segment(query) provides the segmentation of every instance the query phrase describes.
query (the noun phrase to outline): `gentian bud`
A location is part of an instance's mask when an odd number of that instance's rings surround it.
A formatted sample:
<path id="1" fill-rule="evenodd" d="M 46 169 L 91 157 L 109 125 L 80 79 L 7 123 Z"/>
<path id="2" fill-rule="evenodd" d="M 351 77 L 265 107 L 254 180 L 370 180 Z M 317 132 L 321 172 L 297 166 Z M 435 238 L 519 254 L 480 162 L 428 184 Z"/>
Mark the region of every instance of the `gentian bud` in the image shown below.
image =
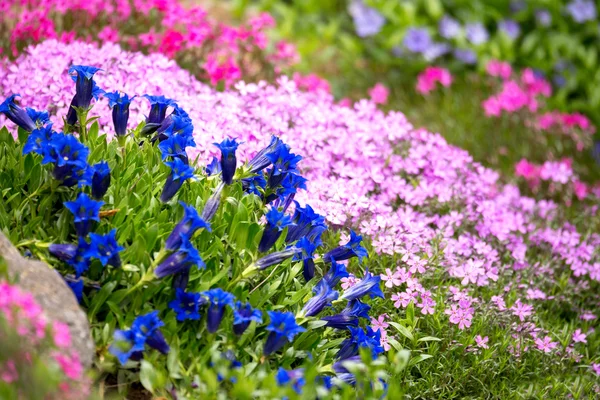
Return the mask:
<path id="1" fill-rule="evenodd" d="M 93 96 L 94 86 L 93 75 L 101 69 L 90 66 L 74 65 L 69 68 L 68 74 L 76 73 L 76 77 L 74 77 L 76 84 L 76 90 L 77 106 L 88 110 Z"/>
<path id="2" fill-rule="evenodd" d="M 73 258 L 76 254 L 77 250 L 77 246 L 73 244 L 51 244 L 48 249 L 50 254 L 62 261 L 67 262 Z"/>
<path id="3" fill-rule="evenodd" d="M 310 317 L 314 316 L 318 314 L 327 306 L 331 306 L 331 302 L 338 298 L 338 292 L 331 289 L 325 280 L 323 279 L 314 287 L 313 291 L 315 294 L 306 304 L 303 309 L 306 316 Z"/>
<path id="4" fill-rule="evenodd" d="M 179 289 L 184 290 L 185 290 L 189 281 L 189 269 L 186 269 L 182 271 L 175 274 L 174 274 L 172 282 L 172 288 L 175 290 Z"/>
<path id="5" fill-rule="evenodd" d="M 89 196 L 84 193 L 80 193 L 75 201 L 65 202 L 65 206 L 74 216 L 75 229 L 78 235 L 82 237 L 87 235 L 91 229 L 91 221 L 100 221 L 99 214 L 100 209 L 104 203 L 101 201 L 94 201 Z"/>
<path id="6" fill-rule="evenodd" d="M 180 201 L 180 203 L 184 208 L 184 215 L 182 219 L 175 227 L 165 242 L 165 248 L 168 250 L 176 250 L 181 244 L 183 240 L 189 240 L 198 229 L 204 228 L 211 232 L 210 224 L 201 218 L 195 208 L 184 203 Z"/>
<path id="7" fill-rule="evenodd" d="M 217 330 L 222 320 L 226 306 L 233 307 L 235 298 L 232 294 L 217 288 L 204 292 L 203 295 L 207 297 L 210 304 L 207 313 L 207 331 L 214 334 Z"/>
<path id="8" fill-rule="evenodd" d="M 267 156 L 276 152 L 280 146 L 285 146 L 281 140 L 276 136 L 272 136 L 269 145 L 260 151 L 250 160 L 248 164 L 252 173 L 256 173 L 262 170 L 272 163 L 271 159 Z"/>
<path id="9" fill-rule="evenodd" d="M 263 270 L 273 265 L 279 264 L 284 261 L 290 258 L 301 250 L 295 247 L 291 247 L 281 251 L 273 253 L 259 259 L 255 262 L 256 268 L 257 266 L 259 270 Z"/>
<path id="10" fill-rule="evenodd" d="M 265 215 L 267 222 L 258 247 L 259 252 L 266 252 L 272 247 L 279 238 L 284 228 L 292 224 L 290 216 L 286 215 L 273 206 Z"/>
<path id="11" fill-rule="evenodd" d="M 20 96 L 19 94 L 15 94 L 6 98 L 4 102 L 0 104 L 0 113 L 2 113 L 10 120 L 23 129 L 28 132 L 32 132 L 36 127 L 36 125 L 26 110 L 18 106 L 14 101 L 15 97 Z"/>
<path id="12" fill-rule="evenodd" d="M 270 323 L 265 330 L 271 331 L 270 332 L 263 349 L 263 354 L 267 356 L 281 349 L 287 342 L 291 342 L 295 336 L 299 333 L 306 331 L 306 329 L 298 325 L 293 314 L 289 312 L 285 312 L 269 311 Z"/>
<path id="13" fill-rule="evenodd" d="M 192 265 L 197 265 L 198 268 L 205 268 L 205 265 L 198 252 L 189 241 L 185 240 L 177 251 L 166 258 L 155 270 L 155 274 L 158 278 L 162 278 L 166 276 L 176 274 L 184 271 L 188 271 Z"/>
<path id="14" fill-rule="evenodd" d="M 194 169 L 178 158 L 176 158 L 172 161 L 164 163 L 171 168 L 171 172 L 167 178 L 165 185 L 161 194 L 160 199 L 163 202 L 168 202 L 178 191 L 186 180 L 194 177 Z"/>
<path id="15" fill-rule="evenodd" d="M 317 246 L 319 246 L 321 242 L 320 238 L 322 234 L 327 228 L 324 217 L 318 214 L 307 204 L 303 209 L 298 202 L 295 202 L 295 211 L 291 221 L 295 224 L 289 227 L 286 239 L 286 243 L 292 243 L 297 241 L 304 237 Z"/>
<path id="16" fill-rule="evenodd" d="M 335 287 L 339 282 L 343 278 L 348 277 L 349 275 L 344 264 L 338 263 L 332 258 L 328 261 L 332 264 L 329 270 L 325 275 L 324 278 L 328 283 L 331 287 Z"/>
<path id="17" fill-rule="evenodd" d="M 360 317 L 368 319 L 369 317 L 368 313 L 370 309 L 370 306 L 357 300 L 354 300 L 349 302 L 344 310 L 339 314 L 331 316 L 322 317 L 321 320 L 326 321 L 328 327 L 344 330 L 351 326 L 358 326 Z"/>
<path id="18" fill-rule="evenodd" d="M 269 176 L 268 183 L 271 188 L 276 188 L 281 183 L 288 173 L 293 173 L 300 174 L 296 167 L 298 162 L 303 158 L 301 156 L 291 153 L 288 145 L 280 145 L 274 152 L 265 155 L 271 162 L 273 166 L 269 171 Z"/>
<path id="19" fill-rule="evenodd" d="M 104 95 L 109 101 L 109 107 L 112 108 L 112 118 L 116 135 L 119 136 L 125 136 L 127 132 L 127 127 L 129 116 L 129 108 L 132 101 L 136 96 L 130 98 L 127 94 L 116 91 Z"/>
<path id="20" fill-rule="evenodd" d="M 315 264 L 313 258 L 314 253 L 317 247 L 312 243 L 305 237 L 297 242 L 295 246 L 301 251 L 294 256 L 294 260 L 302 260 L 303 264 L 303 274 L 304 280 L 308 282 L 314 277 L 315 273 Z"/>
<path id="21" fill-rule="evenodd" d="M 141 134 L 148 135 L 157 131 L 157 130 L 165 119 L 168 106 L 175 106 L 176 103 L 174 101 L 163 96 L 158 96 L 144 95 L 144 97 L 148 99 L 151 107 L 150 112 L 146 120 L 146 126 L 143 128 Z"/>
<path id="22" fill-rule="evenodd" d="M 226 138 L 220 143 L 212 143 L 221 150 L 221 160 L 220 160 L 222 172 L 222 176 L 223 182 L 228 185 L 232 183 L 233 176 L 234 176 L 237 164 L 237 159 L 235 153 L 239 145 L 235 139 L 230 139 Z"/>
<path id="23" fill-rule="evenodd" d="M 74 126 L 77 122 L 78 116 L 77 118 L 77 113 L 76 108 L 79 108 L 77 95 L 75 95 L 72 100 L 69 107 L 66 118 L 66 124 L 72 126 Z"/>
<path id="24" fill-rule="evenodd" d="M 243 305 L 239 300 L 235 306 L 233 313 L 234 317 L 233 328 L 234 333 L 239 336 L 243 334 L 246 330 L 251 322 L 254 321 L 258 323 L 262 323 L 262 315 L 261 310 L 253 309 L 249 303 Z"/>
<path id="25" fill-rule="evenodd" d="M 201 218 L 208 223 L 212 220 L 218 209 L 220 203 L 222 191 L 224 187 L 224 183 L 222 181 L 217 187 L 212 195 L 210 196 L 205 205 L 202 213 Z"/>
<path id="26" fill-rule="evenodd" d="M 93 166 L 93 172 L 91 185 L 92 187 L 92 196 L 96 199 L 101 199 L 106 193 L 111 182 L 110 169 L 107 162 L 101 161 Z"/>

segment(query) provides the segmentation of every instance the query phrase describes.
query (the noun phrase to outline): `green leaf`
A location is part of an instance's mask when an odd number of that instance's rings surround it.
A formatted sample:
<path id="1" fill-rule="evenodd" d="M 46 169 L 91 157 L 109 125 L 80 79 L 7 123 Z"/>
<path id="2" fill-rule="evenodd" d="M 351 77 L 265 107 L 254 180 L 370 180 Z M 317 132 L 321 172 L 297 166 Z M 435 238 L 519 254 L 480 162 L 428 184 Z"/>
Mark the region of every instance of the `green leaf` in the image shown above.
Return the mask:
<path id="1" fill-rule="evenodd" d="M 394 322 L 389 322 L 389 324 L 393 326 L 401 334 L 410 340 L 411 342 L 414 341 L 414 337 L 409 329 L 402 325 L 398 323 Z"/>
<path id="2" fill-rule="evenodd" d="M 413 366 L 425 360 L 433 357 L 432 355 L 426 354 L 421 354 L 416 357 L 410 359 L 409 364 L 409 366 Z"/>
<path id="3" fill-rule="evenodd" d="M 437 341 L 441 341 L 441 339 L 436 337 L 428 336 L 417 339 L 417 342 L 422 342 Z"/>

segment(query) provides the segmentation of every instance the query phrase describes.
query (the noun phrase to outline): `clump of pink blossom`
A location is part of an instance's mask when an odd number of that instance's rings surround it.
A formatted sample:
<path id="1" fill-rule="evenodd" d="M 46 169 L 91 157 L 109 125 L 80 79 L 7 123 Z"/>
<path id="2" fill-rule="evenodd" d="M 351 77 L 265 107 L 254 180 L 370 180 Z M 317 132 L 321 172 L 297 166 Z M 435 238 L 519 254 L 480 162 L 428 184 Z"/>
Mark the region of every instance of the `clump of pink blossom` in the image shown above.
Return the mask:
<path id="1" fill-rule="evenodd" d="M 451 84 L 453 79 L 451 73 L 447 69 L 440 67 L 428 67 L 418 75 L 416 89 L 419 93 L 423 94 L 427 94 L 434 90 L 437 83 L 441 84 L 444 87 L 449 87 Z"/>
<path id="2" fill-rule="evenodd" d="M 369 89 L 368 93 L 372 101 L 376 104 L 386 104 L 388 100 L 389 92 L 387 87 L 381 83 L 377 83 L 373 88 Z"/>
<path id="3" fill-rule="evenodd" d="M 494 77 L 498 77 L 504 80 L 508 80 L 512 73 L 512 69 L 511 65 L 507 62 L 503 62 L 498 60 L 492 60 L 488 62 L 486 67 L 486 71 L 489 75 Z"/>

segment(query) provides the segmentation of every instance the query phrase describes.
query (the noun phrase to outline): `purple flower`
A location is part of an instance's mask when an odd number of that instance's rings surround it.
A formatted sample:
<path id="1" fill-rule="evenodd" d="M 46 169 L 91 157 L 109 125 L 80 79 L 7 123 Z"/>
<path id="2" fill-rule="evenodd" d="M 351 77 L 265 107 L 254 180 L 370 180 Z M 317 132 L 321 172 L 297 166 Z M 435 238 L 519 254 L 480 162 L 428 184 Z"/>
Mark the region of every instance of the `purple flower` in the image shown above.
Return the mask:
<path id="1" fill-rule="evenodd" d="M 414 53 L 420 53 L 425 51 L 429 48 L 432 43 L 431 37 L 427 29 L 423 28 L 412 27 L 408 29 L 405 35 L 403 42 L 404 46 L 410 51 Z"/>
<path id="2" fill-rule="evenodd" d="M 470 65 L 475 64 L 477 61 L 477 56 L 472 50 L 466 49 L 455 49 L 453 53 L 456 58 L 457 59 L 465 64 Z"/>
<path id="3" fill-rule="evenodd" d="M 164 162 L 164 164 L 170 167 L 171 171 L 167 178 L 161 194 L 160 199 L 163 202 L 168 202 L 177 192 L 182 186 L 187 179 L 194 178 L 194 169 L 179 158 L 175 158 L 171 161 Z"/>
<path id="4" fill-rule="evenodd" d="M 301 251 L 294 256 L 294 260 L 303 260 L 303 276 L 306 282 L 310 281 L 314 277 L 315 273 L 315 266 L 313 258 L 316 247 L 307 237 L 304 237 L 296 243 L 296 247 Z"/>
<path id="5" fill-rule="evenodd" d="M 445 43 L 433 43 L 430 47 L 423 52 L 424 59 L 428 61 L 432 61 L 450 52 L 452 49 L 450 45 Z"/>
<path id="6" fill-rule="evenodd" d="M 100 68 L 91 66 L 77 65 L 72 65 L 67 72 L 70 74 L 77 74 L 74 78 L 76 85 L 76 102 L 77 106 L 85 109 L 89 108 L 93 95 L 95 85 L 94 84 L 93 77 L 96 72 L 100 71 Z"/>
<path id="7" fill-rule="evenodd" d="M 385 18 L 375 9 L 364 4 L 363 0 L 353 0 L 348 7 L 348 10 L 353 19 L 357 34 L 360 37 L 364 37 L 373 36 L 380 32 L 381 29 L 385 23 Z"/>
<path id="8" fill-rule="evenodd" d="M 259 270 L 263 270 L 273 265 L 279 264 L 286 260 L 290 258 L 299 252 L 299 249 L 295 247 L 291 247 L 284 250 L 273 253 L 259 259 L 255 263 Z"/>
<path id="9" fill-rule="evenodd" d="M 112 108 L 112 118 L 116 136 L 125 136 L 127 132 L 127 125 L 129 117 L 129 108 L 132 101 L 136 96 L 130 98 L 127 94 L 116 91 L 111 93 L 105 93 L 105 97 L 109 100 L 109 107 Z"/>
<path id="10" fill-rule="evenodd" d="M 116 242 L 116 229 L 112 229 L 107 235 L 101 235 L 93 233 L 90 233 L 90 244 L 87 255 L 91 258 L 96 258 L 101 261 L 103 266 L 111 265 L 115 267 L 121 267 L 121 261 L 119 253 L 125 249 Z"/>
<path id="11" fill-rule="evenodd" d="M 500 30 L 501 31 L 505 33 L 509 38 L 513 40 L 517 38 L 520 34 L 520 27 L 518 23 L 516 21 L 508 19 L 499 22 L 498 26 Z"/>
<path id="12" fill-rule="evenodd" d="M 574 0 L 568 4 L 565 8 L 567 12 L 577 23 L 581 23 L 592 20 L 595 20 L 597 16 L 597 11 L 596 6 L 594 1 L 590 0 Z"/>
<path id="13" fill-rule="evenodd" d="M 136 317 L 132 325 L 130 330 L 116 330 L 114 334 L 114 343 L 110 346 L 109 351 L 116 356 L 121 364 L 125 364 L 129 358 L 136 359 L 141 358 L 142 352 L 147 344 L 164 354 L 168 353 L 169 347 L 159 329 L 165 324 L 159 319 L 157 310 L 148 314 Z"/>
<path id="14" fill-rule="evenodd" d="M 346 270 L 346 266 L 341 263 L 337 263 L 334 258 L 331 258 L 328 260 L 331 264 L 329 271 L 325 274 L 323 278 L 328 282 L 329 286 L 334 287 L 339 283 L 342 278 L 350 276 Z"/>
<path id="15" fill-rule="evenodd" d="M 336 261 L 341 261 L 349 259 L 353 257 L 358 257 L 360 262 L 363 258 L 368 257 L 368 253 L 366 249 L 359 244 L 362 242 L 362 236 L 358 235 L 353 231 L 351 231 L 351 236 L 347 244 L 338 247 L 330 251 L 323 256 L 324 261 L 328 261 L 332 259 Z"/>
<path id="16" fill-rule="evenodd" d="M 381 335 L 380 331 L 374 331 L 368 326 L 366 332 L 360 327 L 354 328 L 349 326 L 351 337 L 343 342 L 337 355 L 338 360 L 344 360 L 354 356 L 358 355 L 359 348 L 370 348 L 374 359 L 379 354 L 383 353 L 384 351 L 380 344 L 380 339 Z M 333 370 L 336 370 L 335 366 Z M 335 372 L 341 372 L 340 370 Z"/>
<path id="17" fill-rule="evenodd" d="M 460 33 L 461 27 L 460 23 L 452 17 L 445 15 L 440 20 L 438 25 L 438 29 L 441 36 L 446 39 L 451 39 L 456 37 Z"/>
<path id="18" fill-rule="evenodd" d="M 551 25 L 552 21 L 552 16 L 550 12 L 548 10 L 544 9 L 539 9 L 535 11 L 535 17 L 537 22 L 542 26 L 547 27 Z"/>
<path id="19" fill-rule="evenodd" d="M 277 383 L 280 386 L 291 384 L 292 387 L 297 394 L 302 394 L 302 388 L 305 384 L 304 373 L 303 369 L 290 370 L 288 371 L 281 367 L 280 367 L 276 375 Z"/>
<path id="20" fill-rule="evenodd" d="M 221 197 L 222 192 L 225 184 L 222 181 L 217 187 L 214 192 L 209 198 L 206 203 L 201 214 L 201 218 L 208 223 L 212 220 L 218 209 L 220 203 Z"/>
<path id="21" fill-rule="evenodd" d="M 475 23 L 467 24 L 466 27 L 466 37 L 471 43 L 475 45 L 479 45 L 484 43 L 488 41 L 489 37 L 488 32 L 485 27 L 480 21 Z"/>

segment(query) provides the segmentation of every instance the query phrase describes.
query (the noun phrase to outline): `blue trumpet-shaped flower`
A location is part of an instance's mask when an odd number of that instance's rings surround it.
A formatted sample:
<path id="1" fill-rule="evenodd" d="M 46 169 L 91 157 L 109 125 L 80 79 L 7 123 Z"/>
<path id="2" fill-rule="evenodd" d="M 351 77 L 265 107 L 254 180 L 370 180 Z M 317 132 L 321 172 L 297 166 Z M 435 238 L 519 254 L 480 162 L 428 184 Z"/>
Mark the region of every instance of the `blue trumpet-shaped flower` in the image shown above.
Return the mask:
<path id="1" fill-rule="evenodd" d="M 326 260 L 335 259 L 333 260 L 339 261 L 349 259 L 353 257 L 358 257 L 360 262 L 364 257 L 368 257 L 368 253 L 366 249 L 362 246 L 360 244 L 362 240 L 362 236 L 358 235 L 353 231 L 351 231 L 351 237 L 348 243 L 344 245 L 338 247 L 332 250 L 325 254 L 323 258 Z"/>
<path id="2" fill-rule="evenodd" d="M 72 279 L 72 275 L 71 278 L 67 277 L 64 277 L 64 279 L 67 284 L 70 288 L 77 299 L 78 302 L 81 303 L 83 299 L 83 294 L 84 284 L 83 279 Z"/>
<path id="3" fill-rule="evenodd" d="M 361 347 L 372 349 L 371 350 L 373 358 L 384 351 L 380 343 L 381 334 L 379 331 L 375 332 L 368 326 L 366 332 L 361 328 L 349 327 L 351 337 L 342 342 L 340 349 L 337 354 L 337 359 L 344 360 L 357 355 Z"/>
<path id="4" fill-rule="evenodd" d="M 75 201 L 65 202 L 65 206 L 74 216 L 75 230 L 79 236 L 85 236 L 90 232 L 92 221 L 100 221 L 99 214 L 100 209 L 104 203 L 101 201 L 94 201 L 89 196 L 84 193 L 80 193 Z"/>
<path id="5" fill-rule="evenodd" d="M 274 207 L 272 207 L 265 215 L 267 222 L 260 242 L 258 248 L 260 252 L 266 252 L 272 247 L 279 238 L 284 228 L 292 224 L 290 216 L 285 214 L 281 211 Z"/>
<path id="6" fill-rule="evenodd" d="M 363 279 L 350 288 L 345 291 L 340 298 L 342 299 L 351 300 L 359 299 L 368 294 L 371 298 L 377 297 L 384 298 L 383 292 L 381 290 L 380 285 L 381 277 L 378 275 L 374 276 L 367 270 L 364 275 Z"/>
<path id="7" fill-rule="evenodd" d="M 173 275 L 172 286 L 173 289 L 176 290 L 178 289 L 185 290 L 189 281 L 189 269 L 185 269 Z"/>
<path id="8" fill-rule="evenodd" d="M 193 206 L 187 205 L 183 202 L 179 202 L 184 208 L 184 215 L 182 219 L 175 227 L 165 242 L 165 248 L 168 250 L 176 250 L 184 240 L 189 240 L 198 229 L 204 228 L 211 232 L 210 224 L 202 219 L 198 214 L 197 210 Z"/>
<path id="9" fill-rule="evenodd" d="M 45 126 L 46 124 L 50 123 L 49 114 L 47 111 L 38 111 L 32 108 L 27 107 L 26 110 L 27 113 L 34 123 L 36 127 L 37 128 L 41 128 Z"/>
<path id="10" fill-rule="evenodd" d="M 313 258 L 316 247 L 310 240 L 304 237 L 298 241 L 295 246 L 301 251 L 294 256 L 294 260 L 301 261 L 303 262 L 303 275 L 304 279 L 308 282 L 314 277 L 315 273 L 315 264 Z"/>
<path id="11" fill-rule="evenodd" d="M 100 71 L 100 69 L 92 66 L 74 65 L 69 68 L 69 74 L 76 74 L 75 80 L 76 84 L 76 100 L 77 106 L 85 109 L 89 108 L 93 95 L 94 85 L 93 77 L 96 72 Z"/>
<path id="12" fill-rule="evenodd" d="M 23 129 L 28 132 L 32 132 L 36 128 L 36 124 L 26 110 L 17 105 L 14 100 L 20 94 L 13 94 L 4 100 L 0 105 L 0 113 L 2 113 L 10 120 L 17 125 Z"/>
<path id="13" fill-rule="evenodd" d="M 272 135 L 269 145 L 268 145 L 257 153 L 249 162 L 248 164 L 250 168 L 251 172 L 256 173 L 262 170 L 272 163 L 270 155 L 276 153 L 280 147 L 286 145 L 277 137 Z"/>
<path id="14" fill-rule="evenodd" d="M 221 165 L 219 161 L 216 157 L 213 157 L 211 161 L 205 168 L 206 173 L 209 177 L 210 176 L 216 175 L 221 172 Z"/>
<path id="15" fill-rule="evenodd" d="M 93 165 L 93 174 L 91 180 L 92 197 L 96 199 L 101 199 L 106 193 L 110 185 L 111 179 L 110 173 L 111 171 L 107 162 L 105 160 Z"/>
<path id="16" fill-rule="evenodd" d="M 267 198 L 266 203 L 270 203 L 273 199 L 276 200 L 276 205 L 286 211 L 291 204 L 294 200 L 295 196 L 299 189 L 306 189 L 306 185 L 307 179 L 297 174 L 290 173 L 286 175 L 276 193 Z"/>
<path id="17" fill-rule="evenodd" d="M 146 124 L 157 124 L 156 129 L 162 123 L 166 116 L 167 108 L 176 104 L 174 101 L 163 96 L 144 95 L 144 97 L 149 100 L 151 108 L 150 112 L 146 120 Z M 153 133 L 152 131 L 147 133 Z"/>
<path id="18" fill-rule="evenodd" d="M 273 165 L 269 172 L 269 176 L 268 183 L 271 188 L 276 188 L 290 172 L 298 174 L 297 165 L 302 158 L 303 157 L 290 152 L 290 148 L 286 145 L 276 147 L 278 148 L 272 153 L 266 154 L 266 157 L 270 160 Z"/>
<path id="19" fill-rule="evenodd" d="M 200 293 L 186 292 L 181 289 L 176 289 L 176 298 L 167 305 L 176 312 L 177 321 L 192 320 L 200 320 L 200 315 L 199 310 L 201 305 L 205 304 L 206 300 L 202 298 Z"/>
<path id="20" fill-rule="evenodd" d="M 43 153 L 42 164 L 53 163 L 55 166 L 52 173 L 54 178 L 62 182 L 63 185 L 69 187 L 79 183 L 81 186 L 91 184 L 91 170 L 88 169 L 87 158 L 89 154 L 89 149 L 84 145 L 73 135 L 66 135 L 62 133 L 55 133 L 51 135 L 50 140 Z"/>
<path id="21" fill-rule="evenodd" d="M 104 95 L 109 101 L 109 107 L 112 108 L 112 118 L 116 135 L 119 136 L 125 136 L 127 133 L 127 126 L 129 118 L 129 109 L 131 103 L 136 96 L 130 98 L 127 94 L 116 91 L 109 93 L 105 93 Z"/>
<path id="22" fill-rule="evenodd" d="M 283 369 L 285 368 L 280 367 L 276 375 L 277 384 L 280 386 L 288 385 L 289 383 L 294 390 L 297 394 L 302 394 L 302 389 L 305 384 L 304 373 L 304 369 L 288 370 Z"/>
<path id="23" fill-rule="evenodd" d="M 203 293 L 203 295 L 207 297 L 210 305 L 209 306 L 207 314 L 207 331 L 214 334 L 217 330 L 222 320 L 226 306 L 233 307 L 235 299 L 234 295 L 219 288 L 212 289 Z"/>
<path id="24" fill-rule="evenodd" d="M 186 146 L 195 147 L 195 142 L 193 138 L 193 124 L 187 113 L 174 103 L 174 111 L 162 121 L 160 125 L 156 130 L 156 135 L 152 138 L 152 142 L 158 141 L 162 142 L 172 136 L 179 136 L 184 137 L 187 141 Z M 152 125 L 148 125 L 148 129 L 152 129 Z"/>
<path id="25" fill-rule="evenodd" d="M 303 309 L 306 316 L 314 316 L 320 313 L 326 306 L 331 306 L 331 302 L 338 298 L 338 292 L 329 287 L 326 281 L 323 279 L 313 288 L 314 295 L 306 304 Z"/>
<path id="26" fill-rule="evenodd" d="M 262 197 L 262 193 L 260 189 L 264 190 L 267 184 L 266 180 L 262 174 L 249 178 L 242 179 L 242 185 L 243 189 L 246 193 L 253 194 L 258 195 L 256 196 Z"/>
<path id="27" fill-rule="evenodd" d="M 321 244 L 321 235 L 327 228 L 324 217 L 315 212 L 308 204 L 304 207 L 301 207 L 299 203 L 295 201 L 295 210 L 292 219 L 293 225 L 289 227 L 286 239 L 286 243 L 292 243 L 304 237 L 313 243 L 318 246 Z"/>
<path id="28" fill-rule="evenodd" d="M 210 222 L 216 213 L 220 204 L 221 196 L 225 183 L 221 182 L 207 201 L 202 212 L 201 217 L 206 223 Z"/>
<path id="29" fill-rule="evenodd" d="M 172 160 L 164 163 L 172 169 L 166 181 L 160 197 L 161 202 L 168 202 L 178 191 L 186 180 L 194 177 L 194 169 L 179 158 L 175 158 Z"/>
<path id="30" fill-rule="evenodd" d="M 27 139 L 24 145 L 23 150 L 23 154 L 35 153 L 37 154 L 44 155 L 44 153 L 48 148 L 53 136 L 55 133 L 52 129 L 52 124 L 45 125 L 47 126 L 34 129 L 30 134 Z"/>
<path id="31" fill-rule="evenodd" d="M 188 159 L 186 151 L 186 146 L 189 146 L 189 142 L 187 138 L 181 135 L 173 135 L 168 138 L 160 143 L 159 146 L 163 160 L 165 160 L 169 157 L 175 158 L 179 158 L 186 163 L 188 162 Z"/>
<path id="32" fill-rule="evenodd" d="M 90 245 L 88 251 L 89 257 L 99 259 L 103 266 L 111 265 L 115 267 L 121 267 L 121 261 L 119 252 L 125 249 L 121 246 L 120 246 L 116 240 L 116 229 L 112 229 L 107 235 L 101 235 L 93 233 L 90 233 Z"/>
<path id="33" fill-rule="evenodd" d="M 255 263 L 259 270 L 263 270 L 273 265 L 279 264 L 297 254 L 300 250 L 295 247 L 290 247 L 290 248 L 270 254 L 257 260 Z"/>
<path id="34" fill-rule="evenodd" d="M 221 143 L 212 143 L 221 150 L 221 157 L 220 161 L 222 173 L 223 182 L 228 185 L 232 183 L 233 176 L 234 176 L 237 165 L 237 160 L 235 152 L 240 144 L 234 139 L 225 138 Z"/>
<path id="35" fill-rule="evenodd" d="M 169 347 L 159 329 L 165 324 L 159 319 L 157 310 L 151 313 L 137 317 L 134 321 L 130 330 L 116 330 L 114 334 L 114 342 L 108 350 L 117 357 L 121 364 L 125 364 L 129 358 L 140 358 L 146 344 L 164 354 L 168 353 Z"/>
<path id="36" fill-rule="evenodd" d="M 75 275 L 78 279 L 84 272 L 88 270 L 90 265 L 91 259 L 89 255 L 89 245 L 82 237 L 78 237 L 78 242 L 75 253 L 72 258 L 65 261 L 75 270 Z"/>
<path id="37" fill-rule="evenodd" d="M 262 323 L 262 311 L 255 309 L 253 309 L 249 303 L 242 304 L 240 301 L 237 301 L 233 313 L 234 318 L 233 325 L 233 330 L 236 335 L 242 335 L 246 330 L 252 321 L 254 321 L 258 323 Z"/>
<path id="38" fill-rule="evenodd" d="M 184 240 L 178 250 L 174 253 L 168 256 L 155 270 L 155 274 L 158 278 L 162 278 L 166 276 L 175 274 L 189 270 L 194 264 L 199 268 L 205 268 L 205 265 L 199 253 L 188 240 Z"/>
<path id="39" fill-rule="evenodd" d="M 338 263 L 332 258 L 329 261 L 331 264 L 329 271 L 325 274 L 324 278 L 328 283 L 331 287 L 335 287 L 339 282 L 343 278 L 348 277 L 349 275 L 344 264 Z"/>
<path id="40" fill-rule="evenodd" d="M 293 314 L 289 312 L 285 312 L 269 311 L 270 323 L 266 328 L 270 333 L 266 341 L 263 351 L 264 355 L 268 356 L 282 348 L 287 342 L 291 342 L 295 336 L 299 333 L 306 331 L 307 330 L 297 324 Z"/>
<path id="41" fill-rule="evenodd" d="M 50 254 L 62 261 L 67 262 L 73 258 L 76 254 L 77 250 L 77 246 L 73 244 L 50 244 L 48 249 Z"/>
<path id="42" fill-rule="evenodd" d="M 370 309 L 370 306 L 357 300 L 353 300 L 348 303 L 346 307 L 341 313 L 331 316 L 321 317 L 322 320 L 327 322 L 326 326 L 342 330 L 352 326 L 356 327 L 359 323 L 359 318 L 364 318 L 368 319 L 369 317 L 368 313 Z"/>

